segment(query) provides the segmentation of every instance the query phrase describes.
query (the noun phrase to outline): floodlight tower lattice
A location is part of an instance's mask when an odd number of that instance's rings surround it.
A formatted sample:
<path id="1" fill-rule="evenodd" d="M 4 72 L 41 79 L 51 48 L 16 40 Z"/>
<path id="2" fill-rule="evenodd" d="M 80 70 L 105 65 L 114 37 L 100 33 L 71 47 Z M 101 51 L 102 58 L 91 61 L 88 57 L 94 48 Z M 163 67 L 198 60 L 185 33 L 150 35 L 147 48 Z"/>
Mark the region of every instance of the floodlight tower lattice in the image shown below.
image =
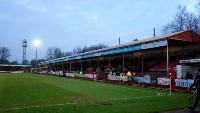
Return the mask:
<path id="1" fill-rule="evenodd" d="M 27 41 L 25 38 L 24 40 L 22 40 L 23 53 L 23 55 L 22 64 L 26 64 L 26 47 L 28 46 Z"/>

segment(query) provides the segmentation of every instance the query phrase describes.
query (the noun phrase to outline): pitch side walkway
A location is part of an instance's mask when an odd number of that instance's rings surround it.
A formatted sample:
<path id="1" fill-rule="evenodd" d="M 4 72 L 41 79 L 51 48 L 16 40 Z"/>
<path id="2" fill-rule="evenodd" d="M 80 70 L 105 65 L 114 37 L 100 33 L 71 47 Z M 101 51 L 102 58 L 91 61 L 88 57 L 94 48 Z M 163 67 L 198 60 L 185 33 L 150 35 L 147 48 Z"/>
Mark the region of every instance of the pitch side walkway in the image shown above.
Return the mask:
<path id="1" fill-rule="evenodd" d="M 191 111 L 191 110 L 187 108 L 183 109 L 176 110 L 161 112 L 164 113 L 200 113 L 200 107 L 198 107 L 194 110 L 196 111 Z"/>

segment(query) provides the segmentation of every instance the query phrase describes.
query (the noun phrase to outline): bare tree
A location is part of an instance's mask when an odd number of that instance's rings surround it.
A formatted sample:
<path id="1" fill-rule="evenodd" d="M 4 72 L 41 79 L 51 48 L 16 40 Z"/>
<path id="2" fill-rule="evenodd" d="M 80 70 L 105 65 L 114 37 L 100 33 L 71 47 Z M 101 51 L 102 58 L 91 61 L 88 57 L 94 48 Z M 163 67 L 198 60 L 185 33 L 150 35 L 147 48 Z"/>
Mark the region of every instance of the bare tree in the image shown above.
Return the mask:
<path id="1" fill-rule="evenodd" d="M 109 46 L 102 44 L 98 44 L 100 45 L 93 45 L 89 47 L 87 47 L 85 51 L 86 51 L 86 52 L 95 50 L 100 49 L 107 48 Z"/>
<path id="2" fill-rule="evenodd" d="M 69 56 L 73 54 L 72 52 L 68 52 L 64 53 L 66 55 L 64 56 Z"/>
<path id="3" fill-rule="evenodd" d="M 186 30 L 192 30 L 197 32 L 199 29 L 199 20 L 197 16 L 198 15 L 196 15 L 193 13 L 189 12 L 186 10 L 186 6 L 178 6 L 178 9 L 176 15 L 175 15 L 173 20 L 164 26 L 163 27 L 161 30 L 162 34 L 167 34 L 176 32 Z"/>
<path id="4" fill-rule="evenodd" d="M 37 67 L 36 64 L 36 59 L 32 59 L 30 62 L 30 65 L 33 67 Z M 37 62 L 38 64 L 45 61 L 44 59 L 38 59 Z"/>
<path id="5" fill-rule="evenodd" d="M 78 47 L 74 48 L 72 52 L 65 52 L 65 53 L 60 50 L 62 49 L 54 47 L 50 47 L 47 49 L 46 56 L 45 56 L 47 60 L 49 60 L 59 58 L 66 56 L 68 56 L 82 53 L 95 50 L 104 48 L 109 47 L 103 44 L 99 44 L 97 45 L 93 45 L 89 47 L 85 46 L 83 47 L 85 48 Z"/>
<path id="6" fill-rule="evenodd" d="M 200 17 L 200 1 L 198 1 L 198 4 L 197 2 L 195 9 L 196 7 L 196 9 L 198 20 L 199 24 L 198 22 L 198 28 L 200 25 L 200 21 L 199 23 Z M 199 27 L 198 32 L 200 35 L 200 29 Z"/>
<path id="7" fill-rule="evenodd" d="M 5 47 L 0 47 L 0 64 L 7 63 L 9 62 L 8 59 L 11 55 L 10 50 L 9 48 Z"/>
<path id="8" fill-rule="evenodd" d="M 64 55 L 64 54 L 61 50 L 60 48 L 53 47 L 49 47 L 47 50 L 46 56 L 45 56 L 47 59 L 48 60 L 59 58 L 63 57 Z"/>
<path id="9" fill-rule="evenodd" d="M 52 47 L 50 47 L 47 49 L 46 56 L 45 56 L 47 60 L 50 60 L 54 58 L 53 51 L 54 48 Z"/>
<path id="10" fill-rule="evenodd" d="M 196 5 L 195 7 L 199 17 L 200 15 L 200 0 Z"/>
<path id="11" fill-rule="evenodd" d="M 173 29 L 174 27 L 174 32 L 181 31 L 185 29 L 185 25 L 187 22 L 187 18 L 186 20 L 188 13 L 186 9 L 186 6 L 178 6 L 178 10 L 175 17 L 174 16 L 174 21 L 172 25 Z"/>
<path id="12" fill-rule="evenodd" d="M 82 51 L 81 47 L 78 47 L 74 48 L 72 53 L 75 55 L 76 54 L 82 53 Z"/>
<path id="13" fill-rule="evenodd" d="M 199 18 L 196 17 L 198 16 L 194 15 L 196 14 L 190 13 L 186 16 L 186 24 L 185 25 L 186 29 L 190 29 L 196 32 L 200 31 L 199 30 Z"/>
<path id="14" fill-rule="evenodd" d="M 93 45 L 89 47 L 85 46 L 83 48 L 79 47 L 74 48 L 73 50 L 73 54 L 77 54 L 91 51 L 104 48 L 107 48 L 108 46 L 103 44 L 99 44 L 97 45 Z"/>
<path id="15" fill-rule="evenodd" d="M 87 52 L 88 51 L 88 47 L 86 46 L 84 46 L 83 50 L 82 48 L 82 53 Z"/>
<path id="16" fill-rule="evenodd" d="M 62 53 L 60 48 L 54 48 L 54 58 L 60 58 L 64 56 L 64 54 Z"/>
<path id="17" fill-rule="evenodd" d="M 15 65 L 20 64 L 16 61 L 12 61 L 11 63 L 10 61 L 10 64 Z"/>
<path id="18" fill-rule="evenodd" d="M 24 65 L 30 64 L 28 60 L 23 60 L 22 63 Z"/>

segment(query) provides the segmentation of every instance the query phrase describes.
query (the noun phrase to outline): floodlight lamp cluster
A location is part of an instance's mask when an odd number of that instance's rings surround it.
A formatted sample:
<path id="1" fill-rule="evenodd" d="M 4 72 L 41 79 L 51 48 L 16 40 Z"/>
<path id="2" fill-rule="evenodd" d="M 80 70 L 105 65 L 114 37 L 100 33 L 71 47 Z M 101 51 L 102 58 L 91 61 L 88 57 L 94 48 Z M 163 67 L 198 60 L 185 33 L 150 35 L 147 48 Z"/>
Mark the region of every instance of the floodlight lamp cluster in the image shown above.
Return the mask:
<path id="1" fill-rule="evenodd" d="M 33 42 L 34 46 L 38 47 L 39 46 L 41 45 L 41 41 L 39 40 L 34 40 Z"/>

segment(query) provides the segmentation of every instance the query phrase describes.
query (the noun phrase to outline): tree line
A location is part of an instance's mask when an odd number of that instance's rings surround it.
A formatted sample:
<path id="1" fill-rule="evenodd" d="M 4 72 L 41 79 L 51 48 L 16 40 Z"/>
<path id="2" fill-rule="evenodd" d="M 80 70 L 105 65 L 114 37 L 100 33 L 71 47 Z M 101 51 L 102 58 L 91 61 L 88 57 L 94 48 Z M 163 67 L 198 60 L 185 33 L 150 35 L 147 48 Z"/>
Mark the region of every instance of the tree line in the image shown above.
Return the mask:
<path id="1" fill-rule="evenodd" d="M 108 47 L 108 46 L 103 44 L 99 44 L 97 45 L 93 45 L 88 47 L 86 46 L 82 47 L 84 48 L 78 47 L 74 48 L 72 51 L 64 52 L 62 52 L 60 48 L 54 47 L 50 47 L 47 49 L 45 57 L 47 59 L 38 59 L 37 61 L 38 63 L 42 62 L 46 60 L 48 60 L 64 57 L 68 56 L 82 53 L 91 51 L 104 48 Z M 36 59 L 32 59 L 30 62 L 27 60 L 21 62 L 23 63 L 20 63 L 16 61 L 10 61 L 8 60 L 11 55 L 10 49 L 7 47 L 0 47 L 0 64 L 11 64 L 15 65 L 18 64 L 30 64 L 33 66 L 31 67 L 36 67 Z"/>
<path id="2" fill-rule="evenodd" d="M 195 9 L 197 10 L 194 12 L 190 12 L 188 11 L 186 6 L 181 6 L 180 4 L 177 8 L 177 9 L 176 13 L 171 21 L 166 24 L 160 29 L 160 33 L 163 34 L 163 35 L 181 31 L 188 30 L 192 30 L 200 34 L 200 0 L 197 5 L 196 3 Z M 72 55 L 78 54 L 95 50 L 105 48 L 109 47 L 108 46 L 103 44 L 99 44 L 97 45 L 93 45 L 88 47 L 86 46 L 82 47 L 77 47 L 72 50 L 72 51 L 63 52 L 60 48 L 54 47 L 49 47 L 46 52 L 45 59 L 40 59 L 39 58 L 38 63 L 43 61 L 48 60 L 64 57 Z M 16 61 L 11 61 L 11 63 L 8 59 L 11 55 L 10 49 L 7 47 L 0 47 L 0 64 L 21 64 Z M 28 60 L 24 61 L 22 61 L 22 64 L 32 64 L 30 65 L 35 66 L 35 59 L 34 59 L 29 62 Z"/>
<path id="3" fill-rule="evenodd" d="M 54 47 L 50 47 L 47 49 L 46 56 L 45 56 L 47 60 L 49 60 L 59 58 L 68 56 L 73 55 L 74 55 L 87 52 L 100 49 L 106 48 L 109 46 L 102 44 L 98 44 L 100 45 L 93 45 L 88 47 L 86 46 L 82 47 L 84 48 L 78 47 L 74 48 L 72 51 L 64 52 L 62 52 L 60 48 Z"/>
<path id="4" fill-rule="evenodd" d="M 187 6 L 183 6 L 179 5 L 177 8 L 177 11 L 175 15 L 172 20 L 165 25 L 161 28 L 161 33 L 164 34 L 168 34 L 178 32 L 180 31 L 191 30 L 200 34 L 200 1 L 196 6 L 196 12 L 189 12 L 186 7 Z"/>

